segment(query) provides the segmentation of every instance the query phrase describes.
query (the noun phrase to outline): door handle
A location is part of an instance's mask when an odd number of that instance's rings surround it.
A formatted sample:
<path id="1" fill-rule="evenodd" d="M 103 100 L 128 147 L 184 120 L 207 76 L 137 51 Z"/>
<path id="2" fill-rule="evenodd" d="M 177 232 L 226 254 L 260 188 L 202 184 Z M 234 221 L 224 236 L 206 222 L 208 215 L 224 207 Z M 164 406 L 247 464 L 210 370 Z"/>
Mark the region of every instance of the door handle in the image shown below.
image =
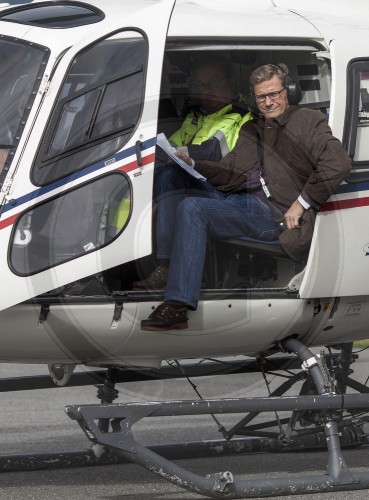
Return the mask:
<path id="1" fill-rule="evenodd" d="M 143 164 L 142 159 L 141 148 L 142 142 L 139 140 L 137 140 L 135 144 L 136 156 L 138 165 L 141 167 Z"/>

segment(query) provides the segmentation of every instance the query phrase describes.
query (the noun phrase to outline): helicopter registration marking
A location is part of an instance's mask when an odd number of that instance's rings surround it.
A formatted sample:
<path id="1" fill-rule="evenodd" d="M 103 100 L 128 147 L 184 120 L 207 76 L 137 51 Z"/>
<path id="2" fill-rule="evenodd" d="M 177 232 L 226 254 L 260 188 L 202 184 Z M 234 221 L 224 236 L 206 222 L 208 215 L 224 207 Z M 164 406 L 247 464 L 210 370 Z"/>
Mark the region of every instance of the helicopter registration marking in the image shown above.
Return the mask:
<path id="1" fill-rule="evenodd" d="M 344 310 L 343 316 L 347 317 L 360 315 L 363 311 L 366 305 L 366 302 L 357 302 L 353 303 L 347 304 Z"/>

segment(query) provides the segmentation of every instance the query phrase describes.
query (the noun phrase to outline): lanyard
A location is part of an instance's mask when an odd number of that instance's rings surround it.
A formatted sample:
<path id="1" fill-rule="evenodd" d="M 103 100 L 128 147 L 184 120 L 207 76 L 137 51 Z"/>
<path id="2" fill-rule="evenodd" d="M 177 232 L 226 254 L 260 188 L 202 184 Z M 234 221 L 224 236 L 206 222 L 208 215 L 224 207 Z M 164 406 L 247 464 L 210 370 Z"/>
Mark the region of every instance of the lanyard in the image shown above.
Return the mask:
<path id="1" fill-rule="evenodd" d="M 262 188 L 266 196 L 269 207 L 274 220 L 278 225 L 280 231 L 286 230 L 283 214 L 281 210 L 278 206 L 273 203 L 273 198 L 270 192 L 264 177 L 263 154 L 263 150 L 261 142 L 261 137 L 257 132 L 257 142 L 258 154 L 260 162 L 259 173 L 259 177 Z"/>
<path id="2" fill-rule="evenodd" d="M 265 177 L 263 162 L 263 149 L 260 136 L 257 132 L 257 146 L 259 159 L 260 163 L 259 168 L 259 177 L 262 188 L 265 194 L 268 199 L 272 198 L 272 196 L 266 182 Z"/>

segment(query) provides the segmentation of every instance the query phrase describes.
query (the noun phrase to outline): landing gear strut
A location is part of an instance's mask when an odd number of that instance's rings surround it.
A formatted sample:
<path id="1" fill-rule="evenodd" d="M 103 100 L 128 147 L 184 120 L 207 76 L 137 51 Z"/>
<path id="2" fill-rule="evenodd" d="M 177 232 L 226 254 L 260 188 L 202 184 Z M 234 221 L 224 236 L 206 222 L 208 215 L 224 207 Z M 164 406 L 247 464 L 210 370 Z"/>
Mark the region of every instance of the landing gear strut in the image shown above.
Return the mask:
<path id="1" fill-rule="evenodd" d="M 283 342 L 283 348 L 296 354 L 301 361 L 303 369 L 307 372 L 314 382 L 314 394 L 305 394 L 293 397 L 276 394 L 263 398 L 250 398 L 152 403 L 108 404 L 81 406 L 67 406 L 66 411 L 71 418 L 76 420 L 91 441 L 113 449 L 125 458 L 142 466 L 179 486 L 201 495 L 216 498 L 251 498 L 267 496 L 360 489 L 369 488 L 369 472 L 353 472 L 347 466 L 342 454 L 339 428 L 342 424 L 342 416 L 343 410 L 354 412 L 369 410 L 369 395 L 366 390 L 358 394 L 345 394 L 349 381 L 348 376 L 352 359 L 352 353 L 349 346 L 344 345 L 335 372 L 327 367 L 320 357 L 315 355 L 297 339 L 288 339 Z M 132 431 L 134 424 L 146 417 L 150 418 L 179 415 L 187 415 L 239 413 L 257 414 L 261 412 L 291 411 L 296 421 L 299 414 L 312 412 L 319 415 L 319 421 L 324 433 L 328 457 L 327 470 L 326 474 L 290 478 L 235 480 L 231 471 L 226 471 L 201 477 L 182 468 L 135 441 Z M 110 420 L 111 432 L 101 429 L 98 422 Z M 332 373 L 338 377 L 337 383 Z M 245 424 L 250 417 L 246 417 Z"/>

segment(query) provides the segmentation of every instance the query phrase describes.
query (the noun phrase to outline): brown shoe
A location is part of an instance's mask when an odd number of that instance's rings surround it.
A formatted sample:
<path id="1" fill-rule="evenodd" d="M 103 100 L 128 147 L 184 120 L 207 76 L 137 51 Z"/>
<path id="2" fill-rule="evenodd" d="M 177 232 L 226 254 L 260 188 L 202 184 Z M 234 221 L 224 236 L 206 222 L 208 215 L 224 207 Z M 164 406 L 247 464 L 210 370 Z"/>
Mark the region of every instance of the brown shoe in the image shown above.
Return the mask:
<path id="1" fill-rule="evenodd" d="M 168 267 L 163 265 L 159 265 L 148 278 L 140 281 L 133 282 L 132 287 L 132 291 L 153 290 L 163 290 L 166 285 L 168 274 Z"/>
<path id="2" fill-rule="evenodd" d="M 188 327 L 187 307 L 175 307 L 165 302 L 164 302 L 155 309 L 146 320 L 141 321 L 141 330 L 152 331 L 164 331 L 178 329 L 187 329 Z"/>

